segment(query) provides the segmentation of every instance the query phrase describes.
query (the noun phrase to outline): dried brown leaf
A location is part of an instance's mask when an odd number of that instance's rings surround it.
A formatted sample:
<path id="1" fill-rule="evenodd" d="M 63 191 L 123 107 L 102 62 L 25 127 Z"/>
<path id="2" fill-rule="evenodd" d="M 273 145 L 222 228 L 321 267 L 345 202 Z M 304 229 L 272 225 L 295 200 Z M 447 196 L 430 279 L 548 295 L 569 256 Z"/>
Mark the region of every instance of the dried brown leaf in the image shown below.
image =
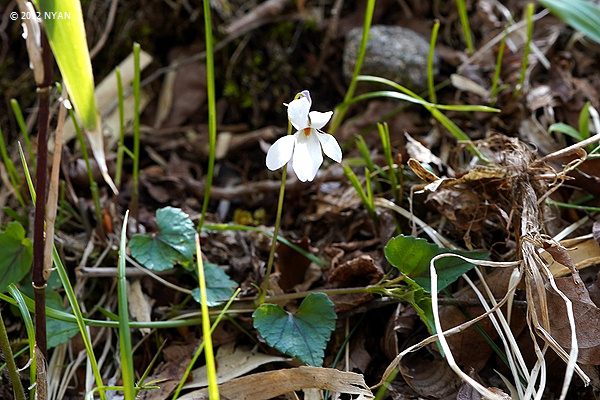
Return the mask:
<path id="1" fill-rule="evenodd" d="M 303 366 L 297 368 L 277 370 L 259 373 L 234 379 L 219 386 L 219 393 L 222 398 L 241 400 L 265 400 L 294 391 L 309 388 L 314 388 L 336 392 L 360 395 L 370 399 L 374 397 L 365 382 L 362 375 L 350 372 L 344 372 L 334 369 Z M 179 398 L 182 400 L 195 400 L 207 395 L 207 389 L 191 392 Z"/>
<path id="2" fill-rule="evenodd" d="M 600 330 L 600 310 L 591 299 L 589 294 L 582 281 L 576 276 L 556 278 L 556 286 L 573 302 L 573 312 L 575 316 L 575 321 L 579 351 L 578 360 L 581 364 L 596 365 L 600 364 Z M 547 291 L 548 311 L 551 316 L 550 320 L 551 332 L 553 338 L 566 349 L 570 350 L 571 330 L 566 315 L 566 308 L 564 300 L 558 296 L 554 290 L 547 284 Z"/>

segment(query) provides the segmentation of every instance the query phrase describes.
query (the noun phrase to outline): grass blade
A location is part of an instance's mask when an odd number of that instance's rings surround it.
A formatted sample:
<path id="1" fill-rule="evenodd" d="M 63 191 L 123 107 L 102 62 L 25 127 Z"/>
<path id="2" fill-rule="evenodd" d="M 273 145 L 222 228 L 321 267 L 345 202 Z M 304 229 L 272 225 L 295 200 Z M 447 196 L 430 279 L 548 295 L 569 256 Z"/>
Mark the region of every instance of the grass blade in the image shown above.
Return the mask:
<path id="1" fill-rule="evenodd" d="M 81 120 L 91 146 L 92 151 L 104 178 L 116 194 L 117 190 L 108 173 L 103 146 L 102 126 L 94 91 L 94 81 L 90 57 L 88 49 L 81 5 L 78 0 L 65 0 L 61 1 L 49 0 L 38 0 L 36 4 L 41 14 L 50 17 L 42 19 L 49 43 L 70 95 L 72 104 Z M 64 18 L 56 18 L 60 15 Z"/>
<path id="2" fill-rule="evenodd" d="M 126 243 L 127 223 L 129 211 L 126 211 L 124 218 L 120 241 L 119 251 L 118 272 L 118 294 L 119 328 L 119 341 L 120 349 L 121 371 L 124 389 L 124 396 L 125 400 L 135 400 L 135 380 L 133 364 L 133 355 L 130 332 L 128 303 L 127 292 L 128 292 L 125 267 L 126 267 Z"/>

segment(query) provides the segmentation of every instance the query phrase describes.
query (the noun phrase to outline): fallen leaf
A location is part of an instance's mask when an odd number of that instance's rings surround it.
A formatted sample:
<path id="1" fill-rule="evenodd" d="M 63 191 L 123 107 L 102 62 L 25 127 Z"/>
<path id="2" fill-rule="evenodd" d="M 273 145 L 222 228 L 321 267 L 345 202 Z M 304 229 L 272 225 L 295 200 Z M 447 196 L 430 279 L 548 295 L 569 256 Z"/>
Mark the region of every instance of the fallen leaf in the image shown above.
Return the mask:
<path id="1" fill-rule="evenodd" d="M 221 356 L 218 352 L 215 360 L 218 366 L 217 375 L 217 383 L 222 384 L 247 373 L 267 363 L 289 361 L 290 358 L 259 353 L 256 348 L 252 349 L 241 347 L 236 347 L 232 354 Z M 184 385 L 184 389 L 193 389 L 208 386 L 206 366 L 192 370 L 192 380 Z"/>
<path id="2" fill-rule="evenodd" d="M 426 349 L 422 349 L 415 353 L 411 353 L 403 358 L 400 367 L 400 371 L 405 380 L 412 389 L 422 396 L 433 397 L 439 399 L 448 399 L 455 398 L 459 388 L 462 384 L 462 380 L 454 373 L 445 360 L 438 354 L 429 353 Z"/>
<path id="3" fill-rule="evenodd" d="M 137 279 L 128 284 L 127 296 L 129 307 L 129 311 L 134 319 L 139 322 L 151 322 L 151 314 L 152 306 L 147 296 L 142 292 L 141 281 Z M 144 335 L 151 332 L 151 328 L 141 328 L 139 329 Z"/>
<path id="4" fill-rule="evenodd" d="M 350 394 L 361 395 L 370 400 L 374 397 L 364 380 L 364 376 L 351 372 L 344 372 L 334 369 L 303 366 L 302 367 L 264 372 L 238 378 L 218 386 L 221 398 L 240 400 L 265 400 L 297 390 L 312 388 Z M 207 398 L 207 388 L 189 393 L 180 397 L 181 400 L 195 400 Z"/>
<path id="5" fill-rule="evenodd" d="M 170 345 L 163 350 L 164 361 L 156 367 L 152 374 L 146 378 L 145 382 L 160 381 L 159 389 L 148 390 L 144 390 L 139 393 L 137 397 L 140 400 L 163 400 L 168 398 L 172 392 L 178 385 L 183 374 L 189 364 L 196 349 L 197 343 L 192 344 L 176 345 Z"/>
<path id="6" fill-rule="evenodd" d="M 282 243 L 277 245 L 277 262 L 275 263 L 276 271 L 280 273 L 279 285 L 284 292 L 288 292 L 296 285 L 301 284 L 304 280 L 306 273 L 310 264 L 310 260 L 297 251 Z M 305 236 L 299 241 L 290 241 L 307 252 L 309 251 L 309 238 Z"/>
<path id="7" fill-rule="evenodd" d="M 578 361 L 583 364 L 594 365 L 600 364 L 600 330 L 600 310 L 592 301 L 589 294 L 582 281 L 576 277 L 571 276 L 555 279 L 557 287 L 572 301 L 579 350 Z M 571 328 L 567 319 L 566 306 L 564 300 L 547 284 L 547 296 L 548 310 L 550 317 L 551 334 L 554 339 L 568 351 L 571 343 Z"/>

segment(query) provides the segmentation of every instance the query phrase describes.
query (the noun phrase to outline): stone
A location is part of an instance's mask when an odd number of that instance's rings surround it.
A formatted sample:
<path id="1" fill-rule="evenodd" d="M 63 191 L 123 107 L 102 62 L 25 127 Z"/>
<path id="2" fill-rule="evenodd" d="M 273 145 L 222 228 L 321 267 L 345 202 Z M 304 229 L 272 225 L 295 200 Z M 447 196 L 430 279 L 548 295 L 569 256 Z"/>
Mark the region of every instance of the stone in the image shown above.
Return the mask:
<path id="1" fill-rule="evenodd" d="M 361 71 L 361 75 L 371 75 L 389 79 L 414 91 L 421 91 L 427 88 L 427 61 L 429 49 L 429 41 L 419 34 L 404 27 L 376 25 L 371 27 L 364 60 Z M 359 51 L 363 27 L 358 27 L 350 30 L 346 37 L 343 60 L 343 71 L 345 78 L 349 81 L 352 76 Z M 434 74 L 439 69 L 440 59 L 434 54 Z"/>

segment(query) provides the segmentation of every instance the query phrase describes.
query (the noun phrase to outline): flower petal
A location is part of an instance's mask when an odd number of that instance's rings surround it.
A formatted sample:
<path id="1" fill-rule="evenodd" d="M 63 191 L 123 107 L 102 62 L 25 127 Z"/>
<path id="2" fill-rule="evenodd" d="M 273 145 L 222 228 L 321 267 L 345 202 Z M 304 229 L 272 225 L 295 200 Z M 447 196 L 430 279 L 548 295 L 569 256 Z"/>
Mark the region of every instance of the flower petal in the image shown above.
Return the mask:
<path id="1" fill-rule="evenodd" d="M 308 117 L 309 112 L 310 108 L 310 99 L 304 96 L 293 101 L 288 104 L 288 117 L 293 126 L 299 131 L 309 126 Z"/>
<path id="2" fill-rule="evenodd" d="M 311 111 L 309 114 L 310 121 L 311 125 L 312 128 L 319 129 L 323 128 L 329 121 L 331 119 L 333 112 L 331 111 L 325 112 Z"/>
<path id="3" fill-rule="evenodd" d="M 290 160 L 292 156 L 294 150 L 295 142 L 295 137 L 292 135 L 287 135 L 277 140 L 269 149 L 267 153 L 266 159 L 266 163 L 267 167 L 271 170 L 276 170 L 280 168 Z"/>
<path id="4" fill-rule="evenodd" d="M 310 94 L 311 93 L 307 90 L 303 90 L 303 91 L 297 94 L 295 98 L 296 99 L 300 98 L 301 97 L 305 97 L 307 98 L 309 102 L 309 106 L 313 105 L 312 104 L 312 100 Z"/>
<path id="5" fill-rule="evenodd" d="M 312 181 L 316 175 L 319 168 L 323 162 L 323 158 L 321 150 L 321 146 L 314 130 L 311 130 L 311 134 L 307 136 L 300 132 L 296 134 L 296 142 L 293 154 L 293 168 L 299 180 L 303 182 Z"/>
<path id="6" fill-rule="evenodd" d="M 342 152 L 340 147 L 336 140 L 332 135 L 315 131 L 316 135 L 317 136 L 322 147 L 323 151 L 326 155 L 332 159 L 337 162 L 341 162 L 342 156 Z"/>

